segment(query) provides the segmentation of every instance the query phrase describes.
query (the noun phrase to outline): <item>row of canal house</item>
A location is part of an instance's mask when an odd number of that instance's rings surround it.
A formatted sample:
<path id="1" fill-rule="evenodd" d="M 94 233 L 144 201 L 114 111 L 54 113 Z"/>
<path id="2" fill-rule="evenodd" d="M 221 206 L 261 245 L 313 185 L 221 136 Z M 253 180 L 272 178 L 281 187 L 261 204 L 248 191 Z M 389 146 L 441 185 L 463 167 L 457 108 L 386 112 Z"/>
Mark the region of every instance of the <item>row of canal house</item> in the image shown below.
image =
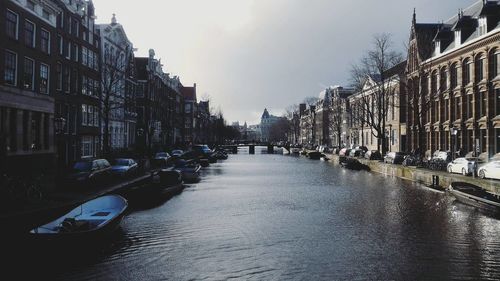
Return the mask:
<path id="1" fill-rule="evenodd" d="M 199 103 L 190 95 L 186 98 L 184 87 L 177 76 L 172 76 L 164 71 L 160 60 L 155 57 L 154 51 L 150 49 L 148 57 L 135 57 L 136 49 L 127 37 L 123 27 L 113 14 L 111 22 L 106 24 L 96 24 L 95 8 L 91 0 L 0 0 L 0 165 L 2 170 L 26 170 L 32 167 L 55 167 L 46 163 L 57 163 L 61 168 L 79 159 L 127 150 L 152 151 L 183 144 L 187 140 L 193 140 L 193 125 L 198 133 L 196 140 L 208 140 L 206 127 L 213 118 L 210 114 L 208 102 L 204 102 L 193 114 L 185 115 L 186 99 L 190 105 Z"/>
<path id="2" fill-rule="evenodd" d="M 500 152 L 500 1 L 478 1 L 443 23 L 418 23 L 415 12 L 412 19 L 407 59 L 384 72 L 385 81 L 380 84 L 380 77 L 374 76 L 365 77 L 363 87 L 358 90 L 336 86 L 328 88 L 321 93 L 317 102 L 310 105 L 302 104 L 292 123 L 300 126 L 298 138 L 291 134 L 290 141 L 306 144 L 352 147 L 361 145 L 386 151 L 412 151 L 418 148 L 430 156 L 435 150 L 458 151 L 463 154 L 487 157 Z M 365 122 L 367 110 L 362 107 L 373 103 L 368 102 L 383 85 L 388 91 L 388 107 L 384 110 L 385 120 L 384 142 L 377 135 L 373 127 Z M 381 143 L 385 143 L 385 147 L 381 149 Z"/>

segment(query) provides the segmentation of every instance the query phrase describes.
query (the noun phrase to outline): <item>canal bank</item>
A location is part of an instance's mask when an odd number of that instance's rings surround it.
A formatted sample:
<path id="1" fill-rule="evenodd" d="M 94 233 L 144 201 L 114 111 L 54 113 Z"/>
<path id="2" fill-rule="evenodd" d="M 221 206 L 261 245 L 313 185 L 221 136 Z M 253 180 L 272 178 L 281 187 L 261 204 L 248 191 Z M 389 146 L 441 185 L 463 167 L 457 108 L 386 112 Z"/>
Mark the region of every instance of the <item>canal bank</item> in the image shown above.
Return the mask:
<path id="1" fill-rule="evenodd" d="M 361 158 L 354 158 L 361 163 L 369 167 L 371 172 L 379 173 L 385 175 L 399 178 L 428 185 L 434 184 L 437 175 L 438 185 L 444 188 L 448 187 L 450 183 L 459 181 L 473 184 L 479 186 L 492 193 L 500 195 L 500 181 L 481 179 L 477 177 L 467 176 L 440 171 L 434 171 L 413 166 L 406 166 L 389 164 L 375 160 L 369 160 Z M 339 165 L 339 156 L 335 154 L 326 154 L 332 164 Z"/>
<path id="2" fill-rule="evenodd" d="M 31 229 L 37 226 L 48 222 L 61 216 L 61 215 L 86 202 L 101 196 L 113 193 L 123 192 L 136 186 L 144 184 L 151 180 L 152 176 L 150 172 L 146 174 L 132 179 L 126 180 L 122 182 L 110 184 L 100 188 L 96 187 L 85 189 L 80 188 L 76 189 L 72 186 L 68 186 L 67 189 L 55 191 L 42 200 L 41 202 L 23 205 L 19 205 L 18 208 L 4 211 L 0 215 L 0 223 L 6 227 L 8 233 L 3 232 L 3 235 L 14 235 L 22 233 L 26 233 Z"/>

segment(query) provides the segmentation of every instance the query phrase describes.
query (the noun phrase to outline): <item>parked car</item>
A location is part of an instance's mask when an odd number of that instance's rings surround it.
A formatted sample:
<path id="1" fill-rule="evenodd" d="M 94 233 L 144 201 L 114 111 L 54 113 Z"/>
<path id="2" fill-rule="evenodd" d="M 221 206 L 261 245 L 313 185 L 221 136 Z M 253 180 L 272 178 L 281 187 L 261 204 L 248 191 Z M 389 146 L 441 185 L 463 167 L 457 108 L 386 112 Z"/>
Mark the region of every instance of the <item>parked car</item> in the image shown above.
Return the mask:
<path id="1" fill-rule="evenodd" d="M 122 177 L 126 177 L 131 176 L 138 173 L 139 171 L 139 167 L 137 162 L 132 159 L 126 158 L 118 158 L 113 161 L 112 169 L 111 167 L 111 173 Z"/>
<path id="2" fill-rule="evenodd" d="M 493 160 L 495 161 L 491 161 L 486 164 L 482 165 L 478 170 L 478 176 L 483 179 L 487 178 L 496 179 L 500 179 L 500 161 L 498 160 Z"/>
<path id="3" fill-rule="evenodd" d="M 109 162 L 105 159 L 89 159 L 75 162 L 70 173 L 67 175 L 66 180 L 72 183 L 81 184 L 100 181 L 107 179 L 111 173 L 111 166 Z"/>
<path id="4" fill-rule="evenodd" d="M 386 163 L 395 164 L 402 164 L 403 161 L 406 154 L 402 152 L 388 152 L 384 158 L 384 162 Z"/>
<path id="5" fill-rule="evenodd" d="M 358 146 L 356 147 L 350 151 L 350 156 L 353 157 L 364 157 L 364 155 L 368 150 L 368 148 L 364 146 Z"/>
<path id="6" fill-rule="evenodd" d="M 185 152 L 182 150 L 172 150 L 171 152 L 171 156 L 174 157 L 179 157 Z"/>
<path id="7" fill-rule="evenodd" d="M 465 158 L 466 157 L 462 157 L 454 160 L 447 165 L 447 171 L 450 173 L 460 173 L 463 175 L 469 175 L 474 173 L 477 162 L 473 160 Z"/>
<path id="8" fill-rule="evenodd" d="M 346 148 L 342 148 L 339 152 L 339 156 L 341 156 L 346 157 L 350 155 L 350 150 L 352 149 Z"/>
<path id="9" fill-rule="evenodd" d="M 209 145 L 193 145 L 192 147 L 192 151 L 194 151 L 197 155 L 202 157 L 206 157 L 210 156 L 213 152 L 208 146 Z"/>
<path id="10" fill-rule="evenodd" d="M 383 159 L 381 153 L 377 150 L 369 150 L 365 153 L 364 157 L 367 159 L 372 160 L 381 160 Z"/>
<path id="11" fill-rule="evenodd" d="M 363 151 L 359 149 L 355 148 L 353 150 L 352 148 L 349 152 L 349 156 L 352 157 L 360 157 L 362 155 Z"/>
<path id="12" fill-rule="evenodd" d="M 157 152 L 153 160 L 154 165 L 158 167 L 162 167 L 168 165 L 170 157 L 172 157 L 166 152 Z"/>

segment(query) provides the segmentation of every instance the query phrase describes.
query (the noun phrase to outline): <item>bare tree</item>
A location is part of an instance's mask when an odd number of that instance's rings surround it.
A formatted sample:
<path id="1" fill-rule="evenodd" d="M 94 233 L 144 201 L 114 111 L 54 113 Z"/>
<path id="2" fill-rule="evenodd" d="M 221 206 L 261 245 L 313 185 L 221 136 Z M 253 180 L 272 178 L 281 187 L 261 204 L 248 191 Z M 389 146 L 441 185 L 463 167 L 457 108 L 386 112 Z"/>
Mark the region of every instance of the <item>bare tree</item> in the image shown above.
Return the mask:
<path id="1" fill-rule="evenodd" d="M 99 96 L 100 104 L 99 109 L 102 122 L 103 134 L 102 138 L 103 144 L 103 153 L 108 154 L 111 152 L 110 145 L 112 141 L 110 131 L 110 121 L 116 118 L 120 120 L 124 120 L 123 111 L 133 103 L 134 97 L 126 91 L 125 78 L 131 67 L 130 63 L 134 60 L 129 55 L 131 51 L 127 47 L 124 53 L 117 50 L 116 52 L 106 51 L 104 55 L 101 70 L 102 75 L 101 82 L 101 95 Z"/>
<path id="2" fill-rule="evenodd" d="M 297 143 L 299 142 L 300 130 L 300 122 L 299 105 L 295 104 L 288 106 L 285 110 L 283 117 L 287 119 L 288 121 L 288 133 L 289 139 L 287 140 L 293 143 Z"/>
<path id="3" fill-rule="evenodd" d="M 387 34 L 374 35 L 373 48 L 367 52 L 357 65 L 353 65 L 351 71 L 351 77 L 354 88 L 360 92 L 356 97 L 351 109 L 351 114 L 358 124 L 369 126 L 373 136 L 377 138 L 377 145 L 379 150 L 385 153 L 387 149 L 386 139 L 387 135 L 386 128 L 386 117 L 389 111 L 391 104 L 391 99 L 397 90 L 394 86 L 392 82 L 393 77 L 386 72 L 398 64 L 403 61 L 401 54 L 392 49 L 391 35 Z"/>
<path id="4" fill-rule="evenodd" d="M 307 104 L 308 106 L 315 105 L 317 103 L 318 99 L 318 97 L 315 97 L 312 96 L 304 98 L 303 103 Z"/>

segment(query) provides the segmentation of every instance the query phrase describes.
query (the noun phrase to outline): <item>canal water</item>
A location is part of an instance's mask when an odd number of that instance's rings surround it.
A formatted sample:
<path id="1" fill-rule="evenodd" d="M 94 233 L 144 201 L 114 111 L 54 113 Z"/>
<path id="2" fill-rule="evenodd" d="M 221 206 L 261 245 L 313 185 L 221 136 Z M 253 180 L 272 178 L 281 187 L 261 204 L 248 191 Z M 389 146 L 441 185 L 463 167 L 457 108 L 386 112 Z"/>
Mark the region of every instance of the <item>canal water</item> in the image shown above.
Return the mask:
<path id="1" fill-rule="evenodd" d="M 109 242 L 83 252 L 71 250 L 29 254 L 27 268 L 28 273 L 32 267 L 45 280 L 454 280 L 500 280 L 500 221 L 454 201 L 451 197 L 430 190 L 417 184 L 366 172 L 349 171 L 327 162 L 310 160 L 304 157 L 270 154 L 257 150 L 254 156 L 243 150 L 226 160 L 204 169 L 202 181 L 187 188 L 180 194 L 167 201 L 135 206 L 125 218 L 119 231 Z"/>

